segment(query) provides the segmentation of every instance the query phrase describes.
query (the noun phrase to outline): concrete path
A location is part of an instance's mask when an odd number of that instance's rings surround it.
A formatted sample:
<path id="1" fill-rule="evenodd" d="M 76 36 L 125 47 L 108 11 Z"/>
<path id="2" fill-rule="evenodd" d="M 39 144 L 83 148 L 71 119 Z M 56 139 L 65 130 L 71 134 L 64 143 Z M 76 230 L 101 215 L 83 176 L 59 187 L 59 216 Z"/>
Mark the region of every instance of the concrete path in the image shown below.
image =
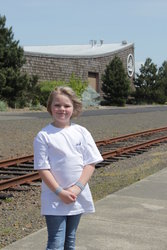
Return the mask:
<path id="1" fill-rule="evenodd" d="M 91 215 L 83 216 L 79 226 L 77 237 L 76 250 L 167 250 L 167 167 L 159 172 L 125 188 L 95 203 L 96 209 L 96 213 Z M 47 235 L 46 228 L 39 231 L 28 236 L 2 249 L 5 250 L 45 250 L 46 240 L 47 242 Z"/>

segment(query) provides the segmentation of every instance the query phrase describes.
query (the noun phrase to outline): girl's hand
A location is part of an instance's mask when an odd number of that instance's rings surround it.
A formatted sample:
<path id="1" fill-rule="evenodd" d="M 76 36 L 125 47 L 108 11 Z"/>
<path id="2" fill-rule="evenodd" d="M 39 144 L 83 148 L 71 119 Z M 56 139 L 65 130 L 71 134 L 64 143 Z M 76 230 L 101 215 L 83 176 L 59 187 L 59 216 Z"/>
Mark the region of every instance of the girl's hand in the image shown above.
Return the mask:
<path id="1" fill-rule="evenodd" d="M 72 186 L 66 190 L 70 191 L 77 196 L 80 194 L 81 190 L 78 186 L 74 185 Z"/>
<path id="2" fill-rule="evenodd" d="M 69 203 L 75 202 L 77 197 L 76 194 L 69 190 L 65 190 L 63 189 L 59 194 L 60 199 L 66 204 L 71 204 Z"/>

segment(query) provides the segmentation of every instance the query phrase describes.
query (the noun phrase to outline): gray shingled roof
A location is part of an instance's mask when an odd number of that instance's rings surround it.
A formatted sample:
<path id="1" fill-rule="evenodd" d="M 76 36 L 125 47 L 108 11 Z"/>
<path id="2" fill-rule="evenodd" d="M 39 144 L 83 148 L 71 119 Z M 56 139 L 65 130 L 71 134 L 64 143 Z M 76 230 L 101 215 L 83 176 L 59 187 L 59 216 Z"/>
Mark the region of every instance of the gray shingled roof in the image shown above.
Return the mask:
<path id="1" fill-rule="evenodd" d="M 128 43 L 125 41 L 121 42 L 123 43 L 104 44 L 103 42 L 99 43 L 96 43 L 94 42 L 90 44 L 84 45 L 67 45 L 39 46 L 24 46 L 23 48 L 25 52 L 48 54 L 56 55 L 69 56 L 93 56 L 100 55 L 117 51 L 121 50 L 134 44 L 130 43 Z"/>

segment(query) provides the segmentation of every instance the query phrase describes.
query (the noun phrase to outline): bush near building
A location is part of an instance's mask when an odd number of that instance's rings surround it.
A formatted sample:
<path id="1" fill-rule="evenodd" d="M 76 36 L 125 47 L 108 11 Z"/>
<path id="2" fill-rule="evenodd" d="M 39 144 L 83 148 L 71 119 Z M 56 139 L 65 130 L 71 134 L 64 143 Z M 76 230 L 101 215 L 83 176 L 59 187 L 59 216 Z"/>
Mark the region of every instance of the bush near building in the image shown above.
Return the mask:
<path id="1" fill-rule="evenodd" d="M 41 105 L 46 106 L 48 98 L 49 95 L 51 91 L 53 91 L 56 87 L 61 86 L 67 86 L 72 88 L 75 92 L 77 96 L 81 99 L 82 95 L 82 94 L 86 88 L 88 84 L 89 83 L 81 81 L 81 79 L 77 77 L 73 74 L 72 74 L 69 81 L 68 82 L 64 81 L 45 81 L 40 83 L 39 86 L 39 93 L 40 91 L 39 97 L 39 101 Z"/>
<path id="2" fill-rule="evenodd" d="M 102 91 L 104 92 L 104 96 L 103 97 L 106 102 L 105 103 L 109 105 L 113 105 L 124 106 L 126 102 L 130 92 L 130 82 L 123 66 L 123 64 L 120 58 L 119 57 L 115 57 L 109 64 L 106 68 L 105 72 L 102 77 L 102 82 L 103 80 L 102 87 Z"/>

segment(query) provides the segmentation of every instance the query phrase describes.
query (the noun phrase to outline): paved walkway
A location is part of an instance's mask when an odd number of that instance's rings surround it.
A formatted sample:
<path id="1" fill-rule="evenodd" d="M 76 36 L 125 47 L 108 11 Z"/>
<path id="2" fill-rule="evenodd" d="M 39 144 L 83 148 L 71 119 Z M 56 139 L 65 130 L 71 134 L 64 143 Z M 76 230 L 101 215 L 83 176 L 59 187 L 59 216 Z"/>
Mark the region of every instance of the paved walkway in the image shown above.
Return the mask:
<path id="1" fill-rule="evenodd" d="M 92 215 L 88 215 L 83 217 L 80 223 L 77 238 L 76 250 L 167 250 L 167 167 L 161 171 L 123 189 L 95 203 L 96 209 L 96 213 Z M 4 250 L 45 250 L 45 246 L 47 238 L 46 228 L 43 229 L 24 238 L 2 249 Z"/>

